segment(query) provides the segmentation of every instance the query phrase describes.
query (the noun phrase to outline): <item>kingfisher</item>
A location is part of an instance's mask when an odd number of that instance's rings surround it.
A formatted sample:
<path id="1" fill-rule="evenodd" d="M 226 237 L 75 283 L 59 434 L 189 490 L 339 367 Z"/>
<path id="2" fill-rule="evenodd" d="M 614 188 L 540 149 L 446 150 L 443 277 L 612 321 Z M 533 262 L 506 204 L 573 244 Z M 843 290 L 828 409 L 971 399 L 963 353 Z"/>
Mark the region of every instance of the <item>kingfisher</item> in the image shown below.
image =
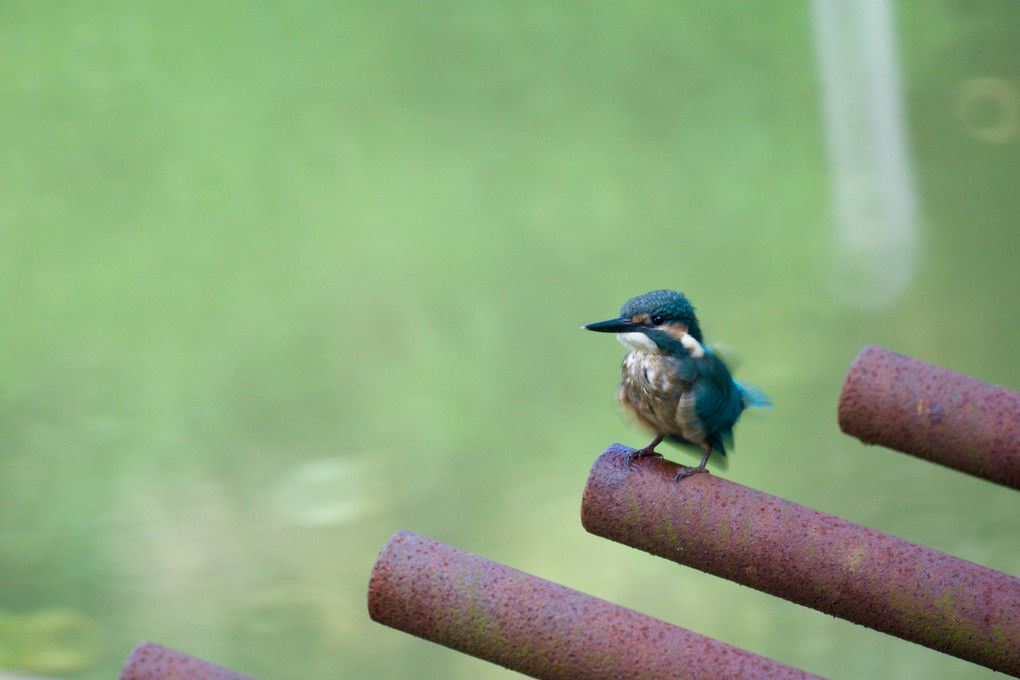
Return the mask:
<path id="1" fill-rule="evenodd" d="M 649 456 L 662 456 L 654 449 L 665 439 L 679 445 L 700 448 L 703 454 L 698 467 L 685 467 L 675 479 L 706 471 L 706 466 L 713 452 L 725 457 L 727 445 L 732 445 L 734 425 L 748 406 L 771 406 L 771 400 L 756 387 L 736 381 L 723 361 L 704 340 L 694 308 L 682 293 L 669 290 L 657 290 L 630 299 L 621 307 L 620 317 L 583 326 L 586 330 L 617 333 L 616 338 L 630 350 L 622 361 L 622 381 L 616 393 L 621 405 L 656 436 L 650 444 L 629 454 L 628 460 Z"/>

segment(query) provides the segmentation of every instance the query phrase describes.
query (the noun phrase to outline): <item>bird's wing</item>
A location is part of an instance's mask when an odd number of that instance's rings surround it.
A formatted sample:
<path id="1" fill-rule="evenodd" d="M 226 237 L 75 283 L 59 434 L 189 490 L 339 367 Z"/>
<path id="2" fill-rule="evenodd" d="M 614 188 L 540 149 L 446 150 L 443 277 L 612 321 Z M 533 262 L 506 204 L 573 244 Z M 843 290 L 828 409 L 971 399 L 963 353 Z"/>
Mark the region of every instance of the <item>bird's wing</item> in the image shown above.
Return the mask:
<path id="1" fill-rule="evenodd" d="M 694 442 L 707 442 L 718 452 L 725 455 L 725 443 L 732 441 L 732 428 L 744 407 L 741 395 L 728 370 L 721 360 L 711 353 L 707 353 L 703 358 L 696 360 L 697 377 L 681 398 L 677 410 L 677 420 L 684 430 L 684 436 Z"/>

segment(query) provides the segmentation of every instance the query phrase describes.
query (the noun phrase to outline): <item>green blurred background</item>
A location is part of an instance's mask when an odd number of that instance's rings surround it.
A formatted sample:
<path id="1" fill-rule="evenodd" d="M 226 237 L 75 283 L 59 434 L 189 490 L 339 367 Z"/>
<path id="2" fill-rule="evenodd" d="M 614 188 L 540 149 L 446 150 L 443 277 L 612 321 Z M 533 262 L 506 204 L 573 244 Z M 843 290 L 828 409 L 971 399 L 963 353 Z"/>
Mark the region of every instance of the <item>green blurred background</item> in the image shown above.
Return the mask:
<path id="1" fill-rule="evenodd" d="M 1020 495 L 847 437 L 837 430 L 836 405 L 846 368 L 863 345 L 876 344 L 1019 390 L 1016 356 L 1020 203 L 1018 3 L 1007 1 L 895 3 L 895 43 L 916 216 L 904 220 L 910 237 L 854 251 L 838 230 L 812 7 L 808 3 L 540 2 L 48 2 L 4 0 L 0 11 L 0 669 L 57 677 L 112 678 L 134 644 L 149 639 L 261 678 L 505 678 L 513 673 L 370 622 L 364 600 L 371 565 L 392 532 L 408 529 L 819 674 L 835 678 L 992 678 L 993 672 L 587 535 L 578 521 L 581 491 L 592 462 L 610 442 L 644 445 L 648 437 L 619 415 L 612 400 L 624 349 L 611 338 L 579 331 L 581 324 L 615 316 L 624 299 L 660 287 L 682 289 L 697 305 L 707 338 L 735 347 L 737 376 L 768 391 L 777 407 L 743 418 L 727 478 L 1013 574 L 1020 573 Z"/>

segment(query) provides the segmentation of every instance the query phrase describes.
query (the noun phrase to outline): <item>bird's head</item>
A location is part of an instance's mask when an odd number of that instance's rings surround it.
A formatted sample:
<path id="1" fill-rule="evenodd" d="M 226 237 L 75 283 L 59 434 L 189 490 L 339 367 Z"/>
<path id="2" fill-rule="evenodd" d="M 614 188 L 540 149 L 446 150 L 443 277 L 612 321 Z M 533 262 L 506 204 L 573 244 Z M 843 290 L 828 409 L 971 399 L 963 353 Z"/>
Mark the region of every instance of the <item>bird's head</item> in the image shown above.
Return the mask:
<path id="1" fill-rule="evenodd" d="M 666 290 L 656 290 L 628 300 L 621 309 L 619 317 L 583 326 L 587 330 L 616 333 L 621 343 L 634 350 L 648 352 L 663 352 L 678 350 L 681 346 L 693 352 L 691 337 L 700 345 L 704 341 L 693 307 L 682 293 Z"/>

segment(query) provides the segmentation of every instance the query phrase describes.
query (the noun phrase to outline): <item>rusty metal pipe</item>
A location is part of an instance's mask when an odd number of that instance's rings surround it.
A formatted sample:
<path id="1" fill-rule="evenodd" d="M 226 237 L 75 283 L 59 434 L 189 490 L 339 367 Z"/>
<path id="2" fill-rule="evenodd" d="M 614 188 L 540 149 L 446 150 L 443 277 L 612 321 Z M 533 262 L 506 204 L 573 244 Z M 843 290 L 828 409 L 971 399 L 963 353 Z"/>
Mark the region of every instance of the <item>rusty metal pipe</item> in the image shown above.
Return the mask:
<path id="1" fill-rule="evenodd" d="M 680 466 L 661 459 L 643 459 L 628 465 L 625 457 L 632 449 L 613 444 L 598 458 L 591 471 L 582 500 L 582 523 L 589 532 L 931 648 L 1020 678 L 1020 579 L 740 485 L 706 473 L 673 482 Z"/>
<path id="2" fill-rule="evenodd" d="M 1020 393 L 1010 390 L 874 346 L 865 346 L 850 366 L 839 402 L 839 423 L 843 431 L 869 444 L 880 444 L 1020 491 Z"/>
<path id="3" fill-rule="evenodd" d="M 537 678 L 552 679 L 624 680 L 653 677 L 704 680 L 711 678 L 761 678 L 802 679 L 819 677 L 622 607 L 403 530 L 390 538 L 377 559 L 369 582 L 368 607 L 372 620 Z"/>
<path id="4" fill-rule="evenodd" d="M 119 680 L 255 680 L 255 679 L 171 649 L 150 642 L 146 642 L 134 647 L 122 668 Z"/>

